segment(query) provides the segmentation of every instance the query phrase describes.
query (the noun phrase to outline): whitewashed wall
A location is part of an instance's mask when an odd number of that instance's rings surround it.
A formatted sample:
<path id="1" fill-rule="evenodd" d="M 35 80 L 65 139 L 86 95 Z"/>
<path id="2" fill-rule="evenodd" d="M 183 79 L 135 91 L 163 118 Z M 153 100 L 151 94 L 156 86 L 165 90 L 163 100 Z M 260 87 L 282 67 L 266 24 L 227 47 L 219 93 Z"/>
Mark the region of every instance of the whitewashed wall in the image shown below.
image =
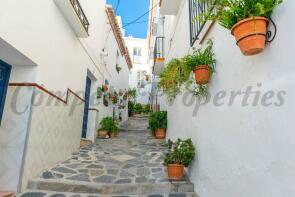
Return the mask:
<path id="1" fill-rule="evenodd" d="M 53 166 L 69 157 L 69 156 L 73 151 L 77 151 L 80 145 L 81 134 L 83 118 L 84 103 L 70 92 L 66 104 L 56 99 L 35 87 L 34 94 L 30 129 L 28 132 L 28 139 L 25 156 L 24 167 L 24 173 L 22 179 L 22 189 L 26 188 L 28 180 L 40 174 L 42 170 Z M 48 101 L 52 101 L 49 104 Z"/>
<path id="2" fill-rule="evenodd" d="M 215 24 L 206 38 L 214 38 L 214 49 L 217 59 L 217 71 L 214 75 L 209 86 L 210 95 L 214 95 L 224 89 L 228 95 L 223 100 L 224 104 L 220 106 L 213 105 L 213 97 L 210 103 L 200 106 L 196 102 L 191 106 L 184 106 L 182 96 L 178 96 L 173 105 L 168 107 L 169 125 L 168 138 L 192 138 L 197 148 L 196 158 L 189 171 L 190 178 L 195 185 L 196 192 L 202 197 L 291 197 L 295 192 L 293 185 L 295 178 L 295 158 L 292 152 L 295 148 L 293 123 L 295 106 L 293 101 L 295 97 L 294 86 L 295 69 L 292 59 L 294 52 L 294 41 L 295 27 L 290 23 L 295 7 L 295 2 L 291 0 L 286 0 L 274 13 L 273 18 L 278 27 L 277 38 L 267 47 L 263 53 L 256 56 L 246 57 L 242 55 L 229 31 Z M 166 16 L 166 40 L 173 38 L 170 49 L 166 55 L 167 61 L 174 57 L 181 57 L 189 52 L 189 32 L 188 1 L 182 1 L 178 16 Z M 245 92 L 248 86 L 253 86 L 253 91 L 261 91 L 262 95 L 271 90 L 276 91 L 284 91 L 288 94 L 283 96 L 284 104 L 278 107 L 273 103 L 281 103 L 277 97 L 272 98 L 272 105 L 267 107 L 263 106 L 260 100 L 257 106 L 250 105 L 254 100 L 253 95 L 249 99 L 249 106 L 242 106 L 242 97 L 238 96 L 232 106 L 228 106 L 229 98 L 228 94 L 233 90 Z M 261 83 L 263 87 L 258 87 L 256 83 Z M 168 42 L 165 49 L 169 49 Z"/>
<path id="3" fill-rule="evenodd" d="M 31 101 L 33 93 L 33 88 L 27 87 L 24 88 L 20 87 L 9 87 L 7 93 L 6 101 L 2 123 L 0 129 L 0 145 L 1 149 L 0 154 L 0 191 L 13 191 L 17 189 L 19 185 L 23 158 L 25 143 L 27 136 L 28 125 L 30 121 L 31 107 Z"/>
<path id="4" fill-rule="evenodd" d="M 0 36 L 1 48 L 0 59 L 4 58 L 2 52 L 14 51 L 13 55 L 5 55 L 5 61 L 13 66 L 10 83 L 16 83 L 27 82 L 40 84 L 50 91 L 66 93 L 67 88 L 79 93 L 83 99 L 86 82 L 86 76 L 90 76 L 92 81 L 91 93 L 95 95 L 90 102 L 90 107 L 100 109 L 99 116 L 90 114 L 88 133 L 87 137 L 93 140 L 98 121 L 103 117 L 112 114 L 112 107 L 106 108 L 95 99 L 97 87 L 102 85 L 105 79 L 109 79 L 113 85 L 128 87 L 128 74 L 126 62 L 121 59 L 124 69 L 120 78 L 115 68 L 107 68 L 114 65 L 111 61 L 115 56 L 111 53 L 106 62 L 101 58 L 100 51 L 107 47 L 110 53 L 119 49 L 114 37 L 107 39 L 110 28 L 105 9 L 106 0 L 79 0 L 90 23 L 89 37 L 82 39 L 78 38 L 56 5 L 53 0 L 46 0 L 40 1 L 36 0 L 26 1 L 11 0 L 1 2 L 0 11 Z M 65 157 L 78 148 L 81 136 L 81 121 L 76 120 L 83 118 L 83 110 L 79 108 L 76 112 L 74 119 L 66 114 L 68 108 L 62 109 L 57 106 L 46 106 L 34 107 L 33 112 L 33 117 L 30 123 L 27 116 L 17 117 L 10 113 L 9 103 L 9 90 L 4 113 L 5 122 L 0 129 L 2 145 L 7 145 L 7 140 L 13 144 L 11 146 L 20 148 L 9 154 L 5 153 L 2 158 L 11 163 L 15 156 L 19 157 L 25 152 L 21 147 L 25 142 L 24 133 L 18 136 L 21 129 L 11 124 L 20 121 L 24 124 L 21 131 L 25 132 L 25 127 L 31 126 L 29 130 L 32 135 L 27 139 L 30 143 L 26 160 L 24 172 L 23 189 L 28 179 L 38 175 L 41 168 L 48 167 L 67 158 Z M 9 190 L 16 191 L 18 186 L 18 179 L 22 175 L 21 164 L 16 162 L 17 167 L 5 173 L 9 175 L 0 176 L 1 184 L 0 190 Z M 66 127 L 64 123 L 58 120 L 51 122 L 49 127 L 48 117 L 57 117 L 55 113 L 64 114 L 70 126 Z M 43 158 L 42 152 L 46 149 L 51 155 L 60 151 L 56 147 L 62 148 L 66 146 L 66 150 L 54 157 Z M 59 130 L 59 139 L 54 142 L 53 135 Z M 47 113 L 47 117 L 42 116 L 38 117 L 41 109 Z M 11 139 L 10 134 L 15 136 L 17 143 L 12 143 Z M 3 47 L 2 43 L 8 43 L 11 48 Z M 72 139 L 71 145 L 67 143 L 68 139 Z M 37 153 L 32 147 L 40 149 Z M 118 82 L 123 79 L 127 84 Z M 69 129 L 74 134 L 69 136 Z M 32 93 L 27 93 L 28 98 Z M 108 44 L 106 40 L 112 40 Z M 24 60 L 24 64 L 19 60 Z M 15 66 L 15 62 L 20 63 Z M 7 176 L 11 178 L 6 180 Z"/>

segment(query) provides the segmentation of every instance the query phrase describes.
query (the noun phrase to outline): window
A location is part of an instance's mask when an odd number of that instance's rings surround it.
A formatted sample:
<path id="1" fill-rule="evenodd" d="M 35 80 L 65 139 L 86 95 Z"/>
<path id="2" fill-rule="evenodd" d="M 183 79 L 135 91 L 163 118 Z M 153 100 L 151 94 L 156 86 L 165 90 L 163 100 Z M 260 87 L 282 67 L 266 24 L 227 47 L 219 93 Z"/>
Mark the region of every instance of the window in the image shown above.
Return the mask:
<path id="1" fill-rule="evenodd" d="M 134 47 L 136 48 L 133 48 L 133 56 L 142 56 L 142 49 L 138 47 Z"/>
<path id="2" fill-rule="evenodd" d="M 214 6 L 213 5 L 213 0 L 206 1 L 200 0 L 189 0 L 189 8 L 190 28 L 190 38 L 191 46 L 193 46 L 196 40 L 200 39 L 198 38 L 205 25 L 207 21 L 205 14 L 212 11 Z"/>
<path id="3" fill-rule="evenodd" d="M 0 125 L 1 123 L 4 107 L 6 95 L 8 84 L 11 68 L 11 66 L 0 60 Z"/>

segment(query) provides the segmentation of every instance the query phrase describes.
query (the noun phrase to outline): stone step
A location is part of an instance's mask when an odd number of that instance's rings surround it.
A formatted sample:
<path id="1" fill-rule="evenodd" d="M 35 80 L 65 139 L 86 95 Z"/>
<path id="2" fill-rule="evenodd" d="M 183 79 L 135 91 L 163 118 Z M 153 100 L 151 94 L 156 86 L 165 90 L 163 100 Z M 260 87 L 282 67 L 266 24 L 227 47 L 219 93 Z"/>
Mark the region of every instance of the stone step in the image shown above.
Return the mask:
<path id="1" fill-rule="evenodd" d="M 43 190 L 28 190 L 24 192 L 17 195 L 17 197 L 120 197 L 118 196 L 123 197 L 198 197 L 195 193 L 191 192 L 184 193 L 180 192 L 158 193 L 139 194 L 133 195 L 135 194 L 126 194 L 122 195 L 110 194 L 105 195 L 95 194 L 85 193 L 65 192 L 55 192 Z"/>
<path id="2" fill-rule="evenodd" d="M 85 183 L 74 181 L 69 181 L 61 180 L 63 181 L 55 180 L 51 180 L 38 179 L 34 180 L 30 180 L 27 189 L 32 190 L 42 190 L 60 192 L 88 193 L 93 194 L 101 194 L 108 195 L 106 194 L 121 195 L 140 195 L 152 193 L 161 194 L 165 193 L 178 192 L 182 193 L 190 192 L 194 192 L 193 184 L 185 182 L 165 183 L 153 183 L 137 184 L 139 183 L 133 184 L 103 184 Z"/>

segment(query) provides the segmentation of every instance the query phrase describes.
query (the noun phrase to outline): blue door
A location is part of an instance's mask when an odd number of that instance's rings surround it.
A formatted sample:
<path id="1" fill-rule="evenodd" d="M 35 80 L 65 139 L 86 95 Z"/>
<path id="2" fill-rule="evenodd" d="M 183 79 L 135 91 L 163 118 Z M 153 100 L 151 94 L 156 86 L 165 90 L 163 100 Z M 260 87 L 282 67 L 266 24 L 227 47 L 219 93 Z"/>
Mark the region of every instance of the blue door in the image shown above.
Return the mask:
<path id="1" fill-rule="evenodd" d="M 88 118 L 89 102 L 90 98 L 91 84 L 91 80 L 87 75 L 86 82 L 85 95 L 84 100 L 85 98 L 84 112 L 83 121 L 82 134 L 82 138 L 86 138 L 87 134 L 87 128 Z"/>
<path id="2" fill-rule="evenodd" d="M 0 125 L 1 123 L 4 107 L 5 101 L 7 90 L 9 79 L 11 68 L 11 66 L 4 62 L 0 60 Z"/>

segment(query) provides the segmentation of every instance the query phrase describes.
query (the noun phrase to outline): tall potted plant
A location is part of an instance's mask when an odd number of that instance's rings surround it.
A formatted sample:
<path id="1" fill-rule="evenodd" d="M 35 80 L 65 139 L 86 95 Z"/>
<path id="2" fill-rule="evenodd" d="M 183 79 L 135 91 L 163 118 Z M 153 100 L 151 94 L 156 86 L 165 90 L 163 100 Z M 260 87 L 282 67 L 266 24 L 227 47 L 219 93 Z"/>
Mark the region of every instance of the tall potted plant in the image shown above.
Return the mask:
<path id="1" fill-rule="evenodd" d="M 227 29 L 231 30 L 232 35 L 234 35 L 238 45 L 242 53 L 247 56 L 254 55 L 262 52 L 265 47 L 267 31 L 268 25 L 273 11 L 278 5 L 282 3 L 282 0 L 216 0 L 214 4 L 216 11 L 209 14 L 211 19 L 217 19 L 219 22 L 219 24 Z"/>
<path id="2" fill-rule="evenodd" d="M 103 131 L 103 133 L 107 132 L 107 134 L 111 137 L 115 137 L 117 135 L 118 131 L 118 126 L 116 120 L 115 120 L 111 117 L 105 117 L 101 120 L 100 124 L 101 128 L 100 127 L 99 132 Z M 99 134 L 100 136 L 100 133 Z"/>
<path id="3" fill-rule="evenodd" d="M 168 144 L 169 148 L 169 152 L 166 156 L 164 160 L 164 166 L 167 166 L 168 177 L 170 180 L 179 181 L 183 179 L 184 175 L 184 168 L 189 166 L 192 162 L 194 159 L 196 153 L 195 152 L 195 148 L 191 139 L 183 140 L 179 139 L 175 142 L 169 140 Z"/>
<path id="4" fill-rule="evenodd" d="M 118 133 L 118 124 L 116 120 L 115 120 L 111 117 L 105 117 L 101 120 L 100 125 L 101 128 L 99 129 L 99 136 L 101 136 L 100 134 L 103 133 L 105 135 L 109 135 L 111 137 L 115 137 Z"/>
<path id="5" fill-rule="evenodd" d="M 160 112 L 155 112 L 151 114 L 150 113 L 149 120 L 149 129 L 150 129 L 154 132 L 157 139 L 165 139 L 166 135 L 167 123 L 167 111 L 158 111 Z"/>

